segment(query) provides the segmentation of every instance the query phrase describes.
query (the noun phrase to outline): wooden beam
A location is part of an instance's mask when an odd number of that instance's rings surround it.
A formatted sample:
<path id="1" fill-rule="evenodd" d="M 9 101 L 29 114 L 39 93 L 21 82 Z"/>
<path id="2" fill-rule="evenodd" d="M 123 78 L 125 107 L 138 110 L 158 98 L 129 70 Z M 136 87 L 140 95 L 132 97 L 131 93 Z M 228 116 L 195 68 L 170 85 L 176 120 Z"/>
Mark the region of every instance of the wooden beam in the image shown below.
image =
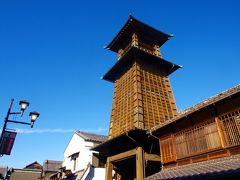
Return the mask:
<path id="1" fill-rule="evenodd" d="M 128 151 L 115 155 L 114 155 L 110 157 L 109 158 L 110 163 L 111 162 L 118 161 L 122 159 L 128 158 L 132 156 L 136 155 L 136 149 L 133 149 Z"/>
<path id="2" fill-rule="evenodd" d="M 112 180 L 113 165 L 110 161 L 109 158 L 110 157 L 107 158 L 106 169 L 105 180 Z"/>
<path id="3" fill-rule="evenodd" d="M 143 151 L 142 147 L 137 147 L 136 158 L 136 180 L 143 180 L 144 176 L 144 172 L 145 170 L 143 160 Z"/>
<path id="4" fill-rule="evenodd" d="M 145 152 L 144 154 L 145 158 L 145 160 L 154 161 L 159 161 L 160 163 L 161 159 L 161 156 L 154 154 L 149 154 Z"/>

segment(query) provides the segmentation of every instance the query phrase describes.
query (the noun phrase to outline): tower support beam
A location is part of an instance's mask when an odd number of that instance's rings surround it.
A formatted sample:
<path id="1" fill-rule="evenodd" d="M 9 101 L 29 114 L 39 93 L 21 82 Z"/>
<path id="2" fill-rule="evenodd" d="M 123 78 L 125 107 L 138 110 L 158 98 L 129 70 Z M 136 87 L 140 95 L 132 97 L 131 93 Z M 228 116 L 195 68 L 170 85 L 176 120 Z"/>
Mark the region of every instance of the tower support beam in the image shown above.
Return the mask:
<path id="1" fill-rule="evenodd" d="M 113 165 L 110 161 L 108 156 L 106 166 L 106 171 L 105 180 L 112 180 L 113 169 Z"/>
<path id="2" fill-rule="evenodd" d="M 141 147 L 137 147 L 136 154 L 136 180 L 143 180 L 145 172 L 144 161 L 143 152 L 143 148 Z"/>

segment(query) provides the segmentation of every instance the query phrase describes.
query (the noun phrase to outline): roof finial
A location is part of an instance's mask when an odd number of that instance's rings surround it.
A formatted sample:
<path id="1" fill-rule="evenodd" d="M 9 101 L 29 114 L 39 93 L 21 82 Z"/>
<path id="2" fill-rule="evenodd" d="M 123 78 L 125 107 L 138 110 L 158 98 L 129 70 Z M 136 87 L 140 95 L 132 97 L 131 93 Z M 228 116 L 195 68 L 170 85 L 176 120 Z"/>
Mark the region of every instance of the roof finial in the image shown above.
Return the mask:
<path id="1" fill-rule="evenodd" d="M 133 17 L 131 12 L 129 12 L 129 18 L 132 18 Z"/>

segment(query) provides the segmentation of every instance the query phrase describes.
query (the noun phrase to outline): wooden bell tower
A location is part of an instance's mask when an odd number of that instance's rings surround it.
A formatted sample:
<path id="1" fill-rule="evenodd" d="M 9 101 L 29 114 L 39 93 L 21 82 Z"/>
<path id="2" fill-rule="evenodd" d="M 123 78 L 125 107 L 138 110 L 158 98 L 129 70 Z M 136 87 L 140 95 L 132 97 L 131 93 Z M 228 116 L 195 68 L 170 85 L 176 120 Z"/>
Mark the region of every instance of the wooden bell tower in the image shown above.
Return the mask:
<path id="1" fill-rule="evenodd" d="M 168 76 L 177 69 L 179 68 L 179 66 L 164 60 L 160 51 L 160 47 L 172 36 L 161 32 L 141 22 L 131 16 L 117 35 L 107 47 L 108 49 L 118 53 L 118 62 L 104 75 L 103 79 L 114 82 L 114 92 L 109 132 L 109 139 L 110 139 L 133 128 L 148 129 L 160 124 L 176 115 L 176 107 Z"/>
<path id="2" fill-rule="evenodd" d="M 113 170 L 118 174 L 117 179 L 126 180 L 131 180 L 135 179 L 140 180 L 160 170 L 161 166 L 161 162 L 159 146 L 159 140 L 151 135 L 148 130 L 175 116 L 177 113 L 176 107 L 168 76 L 180 67 L 174 63 L 164 60 L 161 54 L 160 48 L 171 36 L 155 29 L 130 16 L 126 23 L 115 37 L 106 48 L 117 53 L 118 53 L 118 60 L 113 66 L 103 77 L 103 79 L 114 83 L 114 91 L 108 141 L 93 149 L 106 157 L 106 180 L 112 180 Z"/>

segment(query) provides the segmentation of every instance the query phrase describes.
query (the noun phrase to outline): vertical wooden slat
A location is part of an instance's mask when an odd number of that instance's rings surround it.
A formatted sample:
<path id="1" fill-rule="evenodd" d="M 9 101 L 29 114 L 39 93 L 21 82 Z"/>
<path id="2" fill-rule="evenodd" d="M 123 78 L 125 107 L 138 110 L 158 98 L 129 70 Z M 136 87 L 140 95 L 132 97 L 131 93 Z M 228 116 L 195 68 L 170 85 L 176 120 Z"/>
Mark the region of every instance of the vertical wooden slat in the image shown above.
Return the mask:
<path id="1" fill-rule="evenodd" d="M 176 160 L 176 152 L 175 148 L 174 139 L 173 135 L 169 136 L 168 136 L 164 138 L 160 138 L 160 146 L 161 158 L 163 163 L 172 162 Z"/>
<path id="2" fill-rule="evenodd" d="M 136 180 L 143 180 L 144 176 L 144 170 L 143 155 L 143 151 L 142 147 L 137 147 L 136 156 Z"/>
<path id="3" fill-rule="evenodd" d="M 175 139 L 176 149 L 177 158 L 180 158 L 196 154 L 213 149 L 218 148 L 221 146 L 221 145 L 216 125 L 214 121 L 213 121 L 198 125 L 190 129 L 185 130 L 174 135 Z"/>
<path id="4" fill-rule="evenodd" d="M 221 122 L 223 131 L 224 139 L 226 143 L 225 142 L 225 146 L 229 147 L 232 146 L 239 145 L 240 143 L 240 125 L 237 118 L 240 114 L 240 109 L 237 110 L 232 112 L 219 116 L 219 122 Z"/>
<path id="5" fill-rule="evenodd" d="M 215 121 L 217 126 L 218 132 L 220 139 L 221 145 L 224 149 L 225 146 L 224 139 L 222 131 L 218 117 L 215 117 Z"/>

